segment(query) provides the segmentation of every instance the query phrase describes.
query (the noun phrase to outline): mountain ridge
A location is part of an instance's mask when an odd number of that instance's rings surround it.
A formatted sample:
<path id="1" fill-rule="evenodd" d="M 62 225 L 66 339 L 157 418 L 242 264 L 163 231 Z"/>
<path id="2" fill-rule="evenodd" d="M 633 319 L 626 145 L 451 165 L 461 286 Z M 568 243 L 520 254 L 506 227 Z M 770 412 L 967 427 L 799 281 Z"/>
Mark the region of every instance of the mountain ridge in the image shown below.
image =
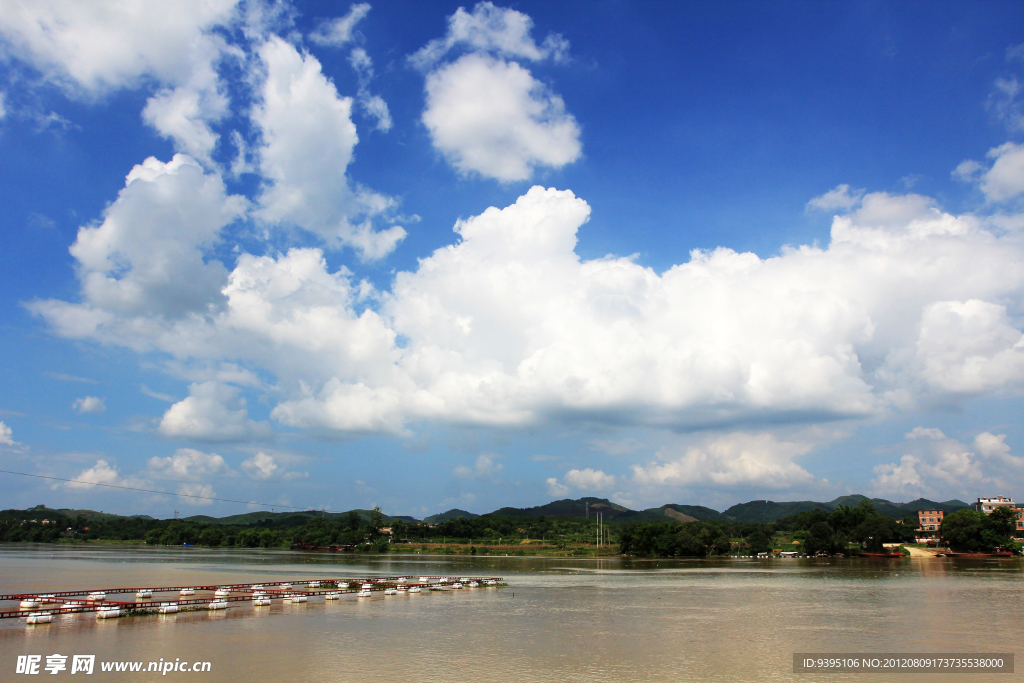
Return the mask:
<path id="1" fill-rule="evenodd" d="M 948 514 L 971 506 L 959 499 L 937 502 L 922 498 L 903 503 L 853 494 L 838 497 L 830 501 L 774 501 L 765 499 L 736 504 L 721 512 L 704 506 L 672 503 L 641 510 L 633 510 L 604 498 L 588 497 L 559 499 L 543 505 L 521 508 L 505 507 L 483 514 L 528 517 L 593 517 L 600 512 L 606 522 L 651 521 L 673 520 L 683 522 L 716 520 L 723 521 L 769 523 L 787 516 L 816 509 L 828 513 L 842 505 L 855 506 L 866 500 L 872 501 L 877 513 L 897 519 L 913 515 L 918 510 L 942 510 Z M 313 516 L 333 520 L 348 515 L 351 511 L 335 513 L 315 510 L 285 512 L 257 511 L 219 517 L 192 515 L 181 520 L 224 525 L 257 526 L 264 522 L 284 523 L 299 526 Z M 40 505 L 22 511 L 8 510 L 19 514 L 59 515 L 67 517 L 80 516 L 89 518 L 131 517 L 153 519 L 148 515 L 121 515 L 90 510 L 54 509 Z M 428 516 L 422 520 L 406 515 L 381 515 L 386 525 L 399 520 L 412 523 L 421 522 L 435 524 L 460 517 L 475 518 L 483 515 L 455 508 L 442 513 Z M 372 511 L 355 508 L 362 522 L 369 519 Z"/>

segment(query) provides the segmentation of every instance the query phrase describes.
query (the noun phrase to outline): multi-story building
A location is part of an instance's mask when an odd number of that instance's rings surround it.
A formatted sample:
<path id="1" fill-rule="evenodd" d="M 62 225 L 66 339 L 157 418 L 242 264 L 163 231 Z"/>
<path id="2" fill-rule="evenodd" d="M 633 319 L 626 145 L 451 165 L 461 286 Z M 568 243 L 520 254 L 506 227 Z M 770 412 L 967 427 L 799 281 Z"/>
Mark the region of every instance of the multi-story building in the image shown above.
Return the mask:
<path id="1" fill-rule="evenodd" d="M 975 510 L 982 512 L 985 514 L 990 514 L 999 507 L 1009 507 L 1016 511 L 1016 536 L 1020 537 L 1024 536 L 1024 508 L 1017 508 L 1013 500 L 1007 497 L 998 496 L 989 498 L 979 498 L 974 505 Z"/>
<path id="2" fill-rule="evenodd" d="M 974 506 L 975 510 L 986 514 L 991 514 L 996 508 L 1006 506 L 1016 509 L 1016 506 L 1013 500 L 1007 497 L 999 496 L 987 498 L 978 498 Z"/>
<path id="3" fill-rule="evenodd" d="M 940 534 L 941 523 L 944 517 L 944 510 L 918 510 L 919 527 L 916 529 L 918 542 L 925 542 L 938 538 Z"/>

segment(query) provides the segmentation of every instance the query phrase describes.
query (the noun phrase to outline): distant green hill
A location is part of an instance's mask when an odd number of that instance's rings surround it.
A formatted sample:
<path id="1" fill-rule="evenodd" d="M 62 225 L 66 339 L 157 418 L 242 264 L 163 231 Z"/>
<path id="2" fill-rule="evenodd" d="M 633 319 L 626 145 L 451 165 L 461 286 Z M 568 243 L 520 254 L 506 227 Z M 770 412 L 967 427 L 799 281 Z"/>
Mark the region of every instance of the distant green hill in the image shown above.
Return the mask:
<path id="1" fill-rule="evenodd" d="M 336 520 L 347 516 L 349 512 L 339 513 L 334 513 L 315 510 L 284 512 L 259 511 L 218 518 L 201 515 L 191 516 L 184 519 L 189 521 L 227 525 L 247 526 L 264 522 L 271 522 L 276 525 L 295 526 L 302 526 L 309 518 L 320 517 L 329 520 Z M 383 520 L 387 525 L 397 519 L 403 519 L 407 521 L 418 521 L 413 518 L 405 516 L 399 517 L 382 514 Z M 356 509 L 362 522 L 368 521 L 372 511 L 360 509 Z"/>
<path id="2" fill-rule="evenodd" d="M 937 502 L 921 498 L 905 503 L 898 503 L 879 498 L 869 499 L 862 495 L 845 495 L 828 502 L 756 500 L 735 505 L 722 512 L 703 506 L 671 504 L 635 511 L 604 498 L 590 497 L 557 500 L 540 506 L 523 508 L 505 507 L 488 513 L 494 515 L 529 517 L 584 517 L 602 513 L 605 521 L 662 521 L 673 520 L 681 522 L 716 520 L 761 523 L 770 523 L 788 516 L 815 509 L 828 513 L 841 505 L 855 506 L 864 500 L 871 500 L 878 513 L 897 519 L 915 515 L 917 510 L 938 509 L 950 513 L 971 506 L 959 500 Z M 313 517 L 336 520 L 349 514 L 314 510 L 281 512 L 261 510 L 218 518 L 206 515 L 194 515 L 182 519 L 192 522 L 235 526 L 272 525 L 276 527 L 300 527 Z M 41 505 L 25 510 L 7 510 L 0 513 L 0 517 L 22 519 L 68 517 L 80 516 L 89 519 L 135 518 L 153 520 L 149 515 L 123 515 L 79 509 L 53 509 Z M 461 517 L 470 519 L 481 516 L 458 508 L 424 518 L 424 522 L 434 524 Z M 385 525 L 400 519 L 409 522 L 419 522 L 415 517 L 405 515 L 395 516 L 383 514 Z M 355 509 L 362 522 L 369 521 L 371 510 Z"/>
<path id="3" fill-rule="evenodd" d="M 772 522 L 787 516 L 816 509 L 829 513 L 833 508 L 826 503 L 810 501 L 778 502 L 766 500 L 760 500 L 735 505 L 725 510 L 721 515 L 727 520 L 743 522 L 766 523 Z"/>
<path id="4" fill-rule="evenodd" d="M 662 506 L 622 515 L 616 518 L 619 521 L 646 521 L 651 520 L 662 521 L 669 519 L 684 522 L 714 520 L 723 519 L 722 513 L 707 507 L 675 504 L 667 504 Z"/>
<path id="5" fill-rule="evenodd" d="M 423 523 L 436 524 L 453 519 L 462 517 L 470 519 L 478 517 L 479 515 L 458 509 L 452 509 L 445 512 L 429 516 L 423 519 Z M 408 520 L 412 518 L 405 518 Z"/>
<path id="6" fill-rule="evenodd" d="M 49 508 L 43 505 L 39 505 L 25 510 L 5 510 L 1 512 L 5 518 L 22 519 L 46 519 L 55 520 L 61 518 L 81 517 L 87 519 L 111 519 L 134 518 L 148 520 L 156 519 L 148 515 L 121 515 L 82 509 L 69 509 L 65 508 L 57 509 Z"/>
<path id="7" fill-rule="evenodd" d="M 566 499 L 551 502 L 545 505 L 527 508 L 514 508 L 510 507 L 502 508 L 491 513 L 495 515 L 522 516 L 579 517 L 592 516 L 599 512 L 603 514 L 604 520 L 609 521 L 628 515 L 636 514 L 635 512 L 608 500 L 594 497 L 584 497 L 576 500 Z"/>
<path id="8" fill-rule="evenodd" d="M 55 511 L 70 517 L 80 516 L 84 518 L 91 519 L 119 518 L 124 517 L 152 520 L 156 518 L 148 515 L 120 515 L 111 513 L 99 512 L 91 510 L 67 509 L 60 509 Z M 46 508 L 38 508 L 41 509 L 46 509 L 53 512 L 53 510 Z"/>
<path id="9" fill-rule="evenodd" d="M 855 506 L 864 500 L 871 500 L 878 513 L 896 519 L 915 515 L 917 510 L 926 509 L 940 509 L 947 513 L 970 507 L 958 499 L 939 503 L 925 499 L 919 499 L 906 503 L 896 503 L 880 498 L 869 499 L 862 495 L 848 495 L 839 497 L 829 502 L 801 501 L 789 502 L 779 502 L 763 500 L 734 505 L 723 512 L 722 517 L 731 521 L 765 523 L 773 522 L 788 516 L 816 509 L 829 513 L 841 505 Z"/>

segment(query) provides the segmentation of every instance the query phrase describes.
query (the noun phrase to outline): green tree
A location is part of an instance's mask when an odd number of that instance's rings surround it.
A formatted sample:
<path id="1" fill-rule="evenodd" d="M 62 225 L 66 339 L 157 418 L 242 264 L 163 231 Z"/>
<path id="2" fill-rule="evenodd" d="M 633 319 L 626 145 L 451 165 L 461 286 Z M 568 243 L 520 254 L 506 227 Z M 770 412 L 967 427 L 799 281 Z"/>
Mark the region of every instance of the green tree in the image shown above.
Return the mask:
<path id="1" fill-rule="evenodd" d="M 752 554 L 756 554 L 764 552 L 770 552 L 772 549 L 772 539 L 761 530 L 756 530 L 746 538 L 747 543 Z"/>
<path id="2" fill-rule="evenodd" d="M 353 509 L 346 514 L 345 523 L 346 529 L 350 531 L 358 531 L 361 523 L 361 518 L 358 512 Z"/>
<path id="3" fill-rule="evenodd" d="M 999 506 L 988 517 L 987 527 L 997 536 L 1001 543 L 1009 539 L 1014 533 L 1016 525 L 1017 514 L 1016 510 L 1006 506 Z"/>
<path id="4" fill-rule="evenodd" d="M 199 544 L 206 546 L 220 546 L 223 539 L 223 533 L 218 529 L 214 527 L 210 527 L 201 532 L 199 539 Z"/>
<path id="5" fill-rule="evenodd" d="M 861 501 L 857 506 L 847 506 L 841 505 L 829 515 L 827 520 L 830 527 L 841 534 L 849 534 L 869 517 L 876 514 L 874 505 L 872 501 L 866 499 Z"/>
<path id="6" fill-rule="evenodd" d="M 987 519 L 983 513 L 968 509 L 963 509 L 945 516 L 941 525 L 941 535 L 952 550 L 959 552 L 977 552 L 989 549 L 986 545 L 986 541 L 983 537 L 983 533 L 986 529 Z"/>
<path id="7" fill-rule="evenodd" d="M 383 525 L 383 515 L 379 506 L 380 505 L 374 507 L 370 514 L 368 529 L 369 535 L 372 539 L 378 536 Z"/>
<path id="8" fill-rule="evenodd" d="M 826 553 L 831 554 L 842 550 L 842 545 L 835 532 L 829 524 L 823 521 L 813 523 L 808 531 L 808 535 L 804 543 L 804 552 L 809 555 L 814 555 L 820 553 Z"/>
<path id="9" fill-rule="evenodd" d="M 864 548 L 870 552 L 882 552 L 884 548 L 884 543 L 892 540 L 898 536 L 894 528 L 895 524 L 890 518 L 875 514 L 869 516 L 852 531 L 852 537 L 861 543 Z"/>

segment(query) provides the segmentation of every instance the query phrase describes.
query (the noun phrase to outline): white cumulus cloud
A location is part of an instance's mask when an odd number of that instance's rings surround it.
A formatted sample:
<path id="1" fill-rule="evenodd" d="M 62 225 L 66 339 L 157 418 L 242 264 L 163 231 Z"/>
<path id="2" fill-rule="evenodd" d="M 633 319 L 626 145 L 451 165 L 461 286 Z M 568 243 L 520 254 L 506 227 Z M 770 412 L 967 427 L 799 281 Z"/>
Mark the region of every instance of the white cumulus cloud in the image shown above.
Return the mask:
<path id="1" fill-rule="evenodd" d="M 847 211 L 856 206 L 863 198 L 866 190 L 852 190 L 848 184 L 841 184 L 824 194 L 813 198 L 807 203 L 807 210 L 832 211 L 836 210 Z"/>
<path id="2" fill-rule="evenodd" d="M 86 305 L 70 307 L 53 302 L 41 304 L 52 318 L 74 328 L 90 328 L 107 321 L 113 316 L 152 313 L 174 318 L 219 307 L 223 302 L 221 290 L 229 273 L 219 261 L 205 258 L 205 249 L 218 241 L 221 229 L 241 216 L 247 207 L 244 197 L 227 195 L 220 176 L 207 173 L 188 156 L 177 155 L 166 164 L 152 157 L 132 169 L 116 201 L 106 209 L 102 224 L 82 226 L 70 251 L 78 263 L 78 275 Z"/>
<path id="3" fill-rule="evenodd" d="M 72 0 L 55 0 L 46 2 L 7 2 L 0 14 L 0 31 L 13 55 L 32 64 L 52 80 L 66 87 L 70 92 L 95 95 L 126 87 L 136 87 L 146 75 L 168 83 L 188 82 L 197 71 L 211 68 L 209 63 L 219 51 L 222 41 L 212 29 L 235 21 L 237 0 L 189 0 L 167 5 L 155 5 L 145 0 L 119 0 L 97 4 L 83 3 Z"/>
<path id="4" fill-rule="evenodd" d="M 1024 295 L 1024 249 L 1015 234 L 978 215 L 946 213 L 928 196 L 866 193 L 833 220 L 829 245 L 788 247 L 770 258 L 723 248 L 693 251 L 687 260 L 660 273 L 623 256 L 583 260 L 575 252 L 578 233 L 590 216 L 590 206 L 571 192 L 535 187 L 506 208 L 492 207 L 455 225 L 456 241 L 424 257 L 413 270 L 398 272 L 386 292 L 355 281 L 345 267 L 330 271 L 321 251 L 307 248 L 262 257 L 243 253 L 217 293 L 217 305 L 196 306 L 181 318 L 116 310 L 122 301 L 36 302 L 30 306 L 63 335 L 158 352 L 204 367 L 264 373 L 276 388 L 271 417 L 283 425 L 335 433 L 409 433 L 409 425 L 424 422 L 505 426 L 597 421 L 622 425 L 750 432 L 750 424 L 813 424 L 836 419 L 884 416 L 888 411 L 1023 390 L 1019 311 Z M 743 481 L 744 461 L 704 450 L 710 469 L 728 480 Z M 247 432 L 244 408 L 234 407 L 224 428 Z M 787 468 L 771 460 L 767 477 L 782 477 Z M 196 401 L 192 396 L 168 414 L 174 416 Z M 660 466 L 686 455 L 670 454 Z"/>
<path id="5" fill-rule="evenodd" d="M 559 168 L 578 159 L 581 154 L 580 128 L 560 97 L 515 60 L 562 60 L 568 52 L 568 42 L 553 33 L 538 45 L 531 36 L 533 22 L 529 16 L 513 9 L 499 8 L 488 2 L 480 2 L 470 14 L 460 7 L 449 19 L 448 32 L 444 38 L 434 40 L 409 58 L 412 64 L 427 72 L 425 86 L 426 105 L 421 118 L 436 148 L 460 174 L 478 174 L 504 182 L 528 179 L 538 167 Z M 469 52 L 446 64 L 444 58 L 457 49 Z"/>
<path id="6" fill-rule="evenodd" d="M 148 460 L 147 473 L 154 478 L 185 480 L 191 480 L 205 478 L 212 476 L 230 474 L 230 469 L 222 456 L 214 453 L 208 453 L 188 448 L 182 448 L 176 450 L 172 456 L 162 458 L 154 456 Z"/>
<path id="7" fill-rule="evenodd" d="M 136 487 L 145 487 L 149 485 L 149 481 L 133 476 L 121 477 L 116 466 L 103 459 L 98 459 L 93 466 L 84 470 L 76 476 L 70 477 L 76 481 L 66 482 L 60 485 L 69 489 L 93 489 L 95 484 L 101 484 L 111 486 Z"/>
<path id="8" fill-rule="evenodd" d="M 902 447 L 906 450 L 897 463 L 880 464 L 874 468 L 875 478 L 872 485 L 876 494 L 915 497 L 921 496 L 942 499 L 958 495 L 969 499 L 978 495 L 985 495 L 983 491 L 1004 492 L 1020 488 L 1024 483 L 1024 457 L 1012 455 L 1010 446 L 1005 443 L 1006 436 L 983 432 L 977 435 L 969 445 L 947 436 L 940 429 L 919 427 L 906 434 L 906 439 Z"/>
<path id="9" fill-rule="evenodd" d="M 242 468 L 251 478 L 259 480 L 266 480 L 271 479 L 280 474 L 281 469 L 273 457 L 261 451 L 256 454 L 242 463 Z"/>
<path id="10" fill-rule="evenodd" d="M 679 487 L 706 484 L 726 487 L 753 486 L 764 489 L 785 489 L 813 482 L 813 476 L 794 461 L 810 451 L 816 444 L 813 439 L 783 438 L 769 432 L 733 432 L 724 434 L 708 436 L 699 443 L 682 448 L 681 453 L 670 447 L 659 450 L 656 454 L 656 460 L 646 465 L 633 465 L 633 480 L 640 485 L 671 486 Z"/>
<path id="11" fill-rule="evenodd" d="M 1 421 L 0 422 L 0 445 L 14 446 L 18 444 L 12 438 L 13 433 L 11 428 Z"/>
<path id="12" fill-rule="evenodd" d="M 245 402 L 236 388 L 213 381 L 189 385 L 189 396 L 167 410 L 159 424 L 159 432 L 166 437 L 215 442 L 224 441 L 243 441 L 268 438 L 272 435 L 270 425 L 265 422 L 256 422 L 248 418 Z"/>
<path id="13" fill-rule="evenodd" d="M 259 168 L 265 182 L 256 216 L 269 223 L 292 224 L 317 235 L 333 247 L 350 246 L 365 259 L 378 259 L 391 252 L 406 233 L 397 225 L 381 230 L 373 228 L 372 219 L 394 206 L 394 200 L 353 184 L 346 173 L 358 138 L 351 116 L 352 98 L 339 96 L 334 84 L 323 75 L 319 61 L 311 55 L 302 55 L 291 45 L 274 36 L 259 49 L 259 56 L 266 70 L 261 99 L 252 112 L 252 119 L 261 131 L 262 144 L 258 149 Z"/>
<path id="14" fill-rule="evenodd" d="M 569 487 L 559 483 L 557 478 L 554 477 L 546 479 L 546 482 L 548 493 L 553 496 L 560 498 L 569 495 L 570 489 Z"/>
<path id="15" fill-rule="evenodd" d="M 566 57 L 570 45 L 560 34 L 549 34 L 541 44 L 537 44 L 531 35 L 533 22 L 529 16 L 514 9 L 497 7 L 490 2 L 479 2 L 470 13 L 460 6 L 448 20 L 448 30 L 444 38 L 434 39 L 409 58 L 412 63 L 421 68 L 429 68 L 454 48 L 464 48 L 475 51 L 495 53 L 505 57 L 520 58 L 537 61 L 549 58 L 559 61 Z"/>
<path id="16" fill-rule="evenodd" d="M 105 401 L 103 398 L 92 396 L 87 396 L 76 399 L 72 405 L 72 409 L 79 414 L 94 414 L 98 415 L 104 413 L 106 409 Z"/>
<path id="17" fill-rule="evenodd" d="M 210 128 L 210 123 L 223 119 L 229 112 L 228 99 L 217 88 L 215 83 L 205 87 L 181 87 L 164 89 L 150 98 L 143 112 L 143 119 L 152 126 L 164 137 L 174 140 L 176 149 L 212 165 L 211 155 L 220 137 Z"/>
<path id="18" fill-rule="evenodd" d="M 987 167 L 983 164 L 973 160 L 967 160 L 958 165 L 953 173 L 954 177 L 964 181 L 976 183 L 988 201 L 998 203 L 1017 198 L 1024 192 L 1024 145 L 1011 142 L 1007 142 L 988 151 L 987 157 L 992 160 L 991 165 Z"/>
<path id="19" fill-rule="evenodd" d="M 216 29 L 238 23 L 237 0 L 188 0 L 172 5 L 155 5 L 144 0 L 121 0 L 94 5 L 67 0 L 48 2 L 6 3 L 0 15 L 0 31 L 7 53 L 30 65 L 72 98 L 94 99 L 124 88 L 136 88 L 151 80 L 163 86 L 148 101 L 142 117 L 163 136 L 174 140 L 176 148 L 208 163 L 218 138 L 209 125 L 227 116 L 229 103 L 216 69 L 221 59 L 235 53 Z"/>
<path id="20" fill-rule="evenodd" d="M 209 499 L 215 497 L 216 493 L 210 484 L 194 483 L 190 484 L 183 484 L 176 490 L 186 503 L 193 505 L 211 505 L 214 501 Z"/>
<path id="21" fill-rule="evenodd" d="M 459 465 L 454 468 L 452 472 L 457 477 L 468 479 L 492 479 L 501 473 L 504 466 L 500 463 L 495 461 L 494 455 L 484 454 L 479 454 L 475 460 L 472 466 Z"/>
<path id="22" fill-rule="evenodd" d="M 616 483 L 616 479 L 613 475 L 609 475 L 600 470 L 595 470 L 591 468 L 586 468 L 582 470 L 572 469 L 565 473 L 563 480 L 568 485 L 578 489 L 595 492 L 604 491 L 614 487 Z"/>
<path id="23" fill-rule="evenodd" d="M 573 116 L 566 111 L 564 101 L 519 64 L 476 54 L 469 54 L 430 73 L 426 80 L 426 106 L 422 118 L 435 147 L 463 174 L 476 173 L 506 182 L 528 179 L 538 165 L 558 168 L 576 160 L 581 155 L 580 130 Z"/>

